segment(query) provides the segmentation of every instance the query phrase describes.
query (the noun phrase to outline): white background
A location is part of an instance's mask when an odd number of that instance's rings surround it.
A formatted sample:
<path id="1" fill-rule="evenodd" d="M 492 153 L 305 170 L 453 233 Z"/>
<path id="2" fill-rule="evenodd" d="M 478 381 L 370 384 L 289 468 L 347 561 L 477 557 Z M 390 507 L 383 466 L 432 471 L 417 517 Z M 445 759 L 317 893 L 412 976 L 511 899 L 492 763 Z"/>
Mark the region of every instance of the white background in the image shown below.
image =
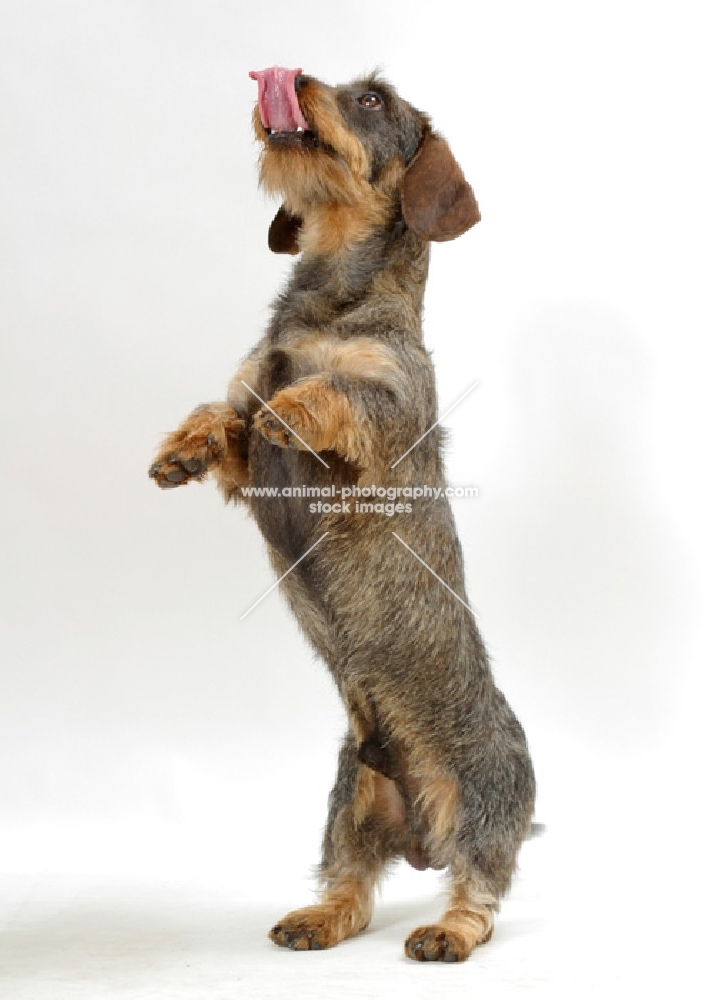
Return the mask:
<path id="1" fill-rule="evenodd" d="M 45 997 L 435 996 L 476 989 L 500 998 L 528 989 L 543 997 L 625 995 L 669 981 L 692 997 L 704 993 L 697 957 L 709 938 L 710 528 L 712 265 L 711 51 L 705 4 L 633 2 L 348 3 L 320 0 L 286 3 L 3 0 L 0 9 L 2 284 L 2 665 L 0 707 L 0 981 L 14 1000 Z M 409 927 L 437 916 L 439 878 L 401 868 L 386 886 L 372 933 L 321 955 L 294 955 L 271 946 L 264 933 L 286 909 L 307 903 L 344 716 L 325 670 L 312 657 L 276 590 L 241 623 L 240 616 L 273 582 L 257 530 L 241 510 L 225 508 L 211 484 L 161 494 L 145 474 L 158 442 L 199 402 L 221 398 L 238 361 L 257 339 L 290 261 L 270 255 L 265 236 L 274 209 L 257 190 L 250 114 L 257 91 L 247 72 L 275 64 L 301 68 L 329 82 L 341 82 L 379 65 L 407 99 L 433 116 L 476 191 L 484 220 L 464 238 L 434 248 L 424 322 L 445 409 L 478 378 L 480 385 L 448 418 L 450 481 L 480 487 L 480 499 L 456 503 L 471 596 L 501 685 L 527 729 L 539 781 L 538 816 L 549 832 L 523 849 L 521 871 L 490 944 L 459 969 L 423 969 L 400 957 Z"/>

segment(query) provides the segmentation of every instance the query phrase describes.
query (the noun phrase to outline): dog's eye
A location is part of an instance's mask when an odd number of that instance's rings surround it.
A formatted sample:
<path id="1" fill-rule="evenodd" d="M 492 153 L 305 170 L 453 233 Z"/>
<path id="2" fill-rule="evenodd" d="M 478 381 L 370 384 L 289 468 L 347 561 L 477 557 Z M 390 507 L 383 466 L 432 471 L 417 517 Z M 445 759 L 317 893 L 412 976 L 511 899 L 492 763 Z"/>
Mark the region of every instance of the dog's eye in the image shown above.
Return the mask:
<path id="1" fill-rule="evenodd" d="M 367 92 L 358 99 L 358 103 L 363 107 L 371 109 L 379 109 L 383 106 L 382 101 L 378 94 L 374 92 Z"/>

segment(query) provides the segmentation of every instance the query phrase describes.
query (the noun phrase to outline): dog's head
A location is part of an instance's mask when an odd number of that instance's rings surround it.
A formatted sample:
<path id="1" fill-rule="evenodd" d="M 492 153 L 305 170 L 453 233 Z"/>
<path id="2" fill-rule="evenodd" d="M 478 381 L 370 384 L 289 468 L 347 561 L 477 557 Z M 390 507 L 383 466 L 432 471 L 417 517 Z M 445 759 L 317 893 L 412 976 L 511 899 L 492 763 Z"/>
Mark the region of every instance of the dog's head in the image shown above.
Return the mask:
<path id="1" fill-rule="evenodd" d="M 445 241 L 458 237 L 480 219 L 477 202 L 446 142 L 432 131 L 428 118 L 402 99 L 390 85 L 376 75 L 345 86 L 330 87 L 296 70 L 275 68 L 249 74 L 258 82 L 259 96 L 253 119 L 256 136 L 262 144 L 259 179 L 266 190 L 281 197 L 283 204 L 269 230 L 269 245 L 275 252 L 297 253 L 302 249 L 332 250 L 364 238 L 400 213 L 407 226 L 423 240 Z"/>

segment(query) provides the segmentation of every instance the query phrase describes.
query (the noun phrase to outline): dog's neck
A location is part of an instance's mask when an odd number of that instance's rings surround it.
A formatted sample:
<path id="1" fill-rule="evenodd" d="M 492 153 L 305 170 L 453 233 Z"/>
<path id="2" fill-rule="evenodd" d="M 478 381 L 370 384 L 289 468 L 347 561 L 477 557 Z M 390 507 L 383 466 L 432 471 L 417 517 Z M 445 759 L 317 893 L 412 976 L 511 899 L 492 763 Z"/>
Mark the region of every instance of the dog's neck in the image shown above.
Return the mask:
<path id="1" fill-rule="evenodd" d="M 329 312 L 334 316 L 348 307 L 358 307 L 361 301 L 374 293 L 375 284 L 379 284 L 379 295 L 386 305 L 391 298 L 399 299 L 400 307 L 416 317 L 420 317 L 429 260 L 429 245 L 408 230 L 401 218 L 396 218 L 391 225 L 378 227 L 360 238 L 344 239 L 336 247 L 328 249 L 316 242 L 301 239 L 302 255 L 296 263 L 289 283 L 288 294 L 293 303 L 300 301 L 299 293 L 303 293 L 307 311 Z"/>
<path id="2" fill-rule="evenodd" d="M 365 197 L 360 205 L 331 202 L 313 204 L 301 213 L 303 219 L 298 241 L 301 252 L 306 257 L 324 257 L 342 254 L 351 248 L 356 248 L 388 229 L 390 219 L 395 213 L 395 209 L 388 198 L 370 190 L 370 198 Z"/>

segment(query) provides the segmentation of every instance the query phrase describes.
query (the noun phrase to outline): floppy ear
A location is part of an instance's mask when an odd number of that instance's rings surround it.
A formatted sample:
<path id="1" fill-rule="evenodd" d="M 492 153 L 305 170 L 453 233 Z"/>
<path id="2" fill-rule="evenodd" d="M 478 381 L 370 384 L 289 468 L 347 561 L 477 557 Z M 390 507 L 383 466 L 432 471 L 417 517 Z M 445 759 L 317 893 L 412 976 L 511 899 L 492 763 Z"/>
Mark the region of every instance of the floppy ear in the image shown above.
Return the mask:
<path id="1" fill-rule="evenodd" d="M 269 228 L 268 239 L 269 248 L 275 253 L 282 253 L 294 255 L 299 254 L 298 235 L 302 220 L 299 216 L 293 216 L 281 205 Z"/>
<path id="2" fill-rule="evenodd" d="M 402 212 L 406 223 L 420 238 L 439 242 L 453 239 L 464 233 L 480 220 L 479 208 L 473 193 L 445 140 L 428 131 L 420 148 L 404 174 L 401 189 Z"/>

